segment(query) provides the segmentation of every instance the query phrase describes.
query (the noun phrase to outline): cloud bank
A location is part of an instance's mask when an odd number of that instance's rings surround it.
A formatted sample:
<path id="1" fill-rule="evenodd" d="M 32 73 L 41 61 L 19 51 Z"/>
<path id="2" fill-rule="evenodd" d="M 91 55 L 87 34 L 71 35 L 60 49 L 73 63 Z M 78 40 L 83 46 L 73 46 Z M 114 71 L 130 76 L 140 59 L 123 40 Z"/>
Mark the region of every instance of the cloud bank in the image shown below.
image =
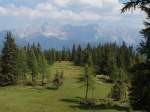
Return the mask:
<path id="1" fill-rule="evenodd" d="M 133 18 L 139 20 L 139 18 L 135 18 L 130 14 L 126 14 L 126 17 L 125 15 L 120 13 L 120 10 L 123 4 L 118 1 L 120 0 L 12 0 L 12 2 L 5 3 L 1 3 L 0 8 L 0 17 L 13 19 L 16 18 L 20 20 L 25 23 L 30 22 L 38 21 L 42 20 L 49 21 L 53 22 L 58 21 L 61 23 L 68 23 L 66 24 L 75 23 L 99 23 L 106 22 L 110 22 L 127 21 L 130 17 L 132 21 Z M 134 16 L 142 18 L 141 17 L 141 13 L 137 12 L 133 14 L 135 15 Z M 31 3 L 29 4 L 33 6 L 31 6 L 25 4 L 29 2 Z"/>

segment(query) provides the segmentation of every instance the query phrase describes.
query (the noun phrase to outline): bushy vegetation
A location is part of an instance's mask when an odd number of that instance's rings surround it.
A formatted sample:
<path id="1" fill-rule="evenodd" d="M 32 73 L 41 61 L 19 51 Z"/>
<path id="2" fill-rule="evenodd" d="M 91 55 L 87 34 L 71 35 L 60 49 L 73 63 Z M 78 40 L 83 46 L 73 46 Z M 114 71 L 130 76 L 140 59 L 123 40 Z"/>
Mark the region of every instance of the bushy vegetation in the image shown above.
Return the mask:
<path id="1" fill-rule="evenodd" d="M 57 89 L 61 86 L 62 86 L 64 79 L 64 75 L 63 71 L 60 73 L 57 71 L 55 75 L 53 80 L 53 84 Z"/>

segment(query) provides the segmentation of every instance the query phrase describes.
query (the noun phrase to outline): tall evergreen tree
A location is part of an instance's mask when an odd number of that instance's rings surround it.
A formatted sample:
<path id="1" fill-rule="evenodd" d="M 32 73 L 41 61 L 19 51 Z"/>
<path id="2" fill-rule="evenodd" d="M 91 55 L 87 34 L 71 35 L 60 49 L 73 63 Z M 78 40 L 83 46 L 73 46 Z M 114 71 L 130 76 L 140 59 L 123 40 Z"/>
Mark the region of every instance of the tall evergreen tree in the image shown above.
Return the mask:
<path id="1" fill-rule="evenodd" d="M 132 104 L 133 109 L 137 109 L 142 110 L 150 111 L 150 101 L 149 103 L 150 99 L 150 74 L 149 69 L 147 64 L 143 63 L 139 64 L 134 65 L 134 66 L 131 71 L 131 72 L 134 76 L 133 75 L 131 84 L 132 85 L 130 89 L 129 95 L 130 101 L 131 106 Z"/>
<path id="2" fill-rule="evenodd" d="M 33 49 L 31 49 L 30 54 L 30 61 L 29 59 L 30 63 L 29 61 L 29 67 L 31 71 L 32 81 L 34 84 L 36 81 L 36 77 L 38 73 L 38 63 Z"/>
<path id="3" fill-rule="evenodd" d="M 46 74 L 48 74 L 48 63 L 43 54 L 42 54 L 40 59 L 40 63 L 39 67 L 40 67 L 41 81 L 41 85 L 44 86 L 46 77 Z"/>
<path id="4" fill-rule="evenodd" d="M 131 104 L 134 109 L 142 109 L 148 111 L 150 111 L 150 104 L 149 100 L 150 100 L 150 82 L 149 84 L 150 80 L 150 0 L 131 0 L 128 2 L 124 4 L 126 5 L 122 8 L 122 12 L 124 12 L 130 9 L 134 9 L 139 8 L 147 14 L 147 19 L 144 24 L 145 24 L 145 28 L 143 29 L 141 33 L 142 33 L 145 40 L 140 44 L 141 46 L 140 51 L 146 55 L 146 62 L 144 63 L 139 64 L 135 65 L 134 70 L 134 75 L 132 79 L 132 86 L 130 90 L 130 100 Z"/>
<path id="5" fill-rule="evenodd" d="M 22 79 L 22 80 L 26 79 L 26 75 L 29 71 L 27 57 L 27 53 L 24 48 L 20 48 L 19 50 L 18 48 L 17 57 L 17 71 L 16 71 L 19 77 L 20 76 Z"/>
<path id="6" fill-rule="evenodd" d="M 4 47 L 2 51 L 1 66 L 2 67 L 0 78 L 0 85 L 5 86 L 15 84 L 17 80 L 17 75 L 16 70 L 19 68 L 16 68 L 17 60 L 16 61 L 17 57 L 17 47 L 15 43 L 15 40 L 14 40 L 11 32 L 7 32 L 5 39 L 6 39 L 5 44 L 4 42 Z"/>
<path id="7" fill-rule="evenodd" d="M 114 52 L 115 53 L 113 49 L 113 47 L 109 46 L 107 46 L 104 52 L 104 57 L 105 61 L 104 59 L 103 69 L 105 74 L 111 76 L 111 75 L 113 71 L 114 66 L 116 66 L 116 61 L 115 56 Z"/>
<path id="8" fill-rule="evenodd" d="M 76 48 L 75 44 L 73 44 L 72 51 L 72 55 L 71 60 L 74 61 L 76 56 Z"/>
<path id="9" fill-rule="evenodd" d="M 115 75 L 114 73 L 115 77 L 115 83 L 112 89 L 111 97 L 115 100 L 126 100 L 127 96 L 128 86 L 127 87 L 128 83 L 127 84 L 128 80 L 126 73 L 122 70 L 124 69 L 119 68 L 116 73 Z"/>
<path id="10" fill-rule="evenodd" d="M 82 65 L 83 63 L 83 52 L 81 46 L 79 45 L 76 52 L 75 63 L 77 65 Z"/>

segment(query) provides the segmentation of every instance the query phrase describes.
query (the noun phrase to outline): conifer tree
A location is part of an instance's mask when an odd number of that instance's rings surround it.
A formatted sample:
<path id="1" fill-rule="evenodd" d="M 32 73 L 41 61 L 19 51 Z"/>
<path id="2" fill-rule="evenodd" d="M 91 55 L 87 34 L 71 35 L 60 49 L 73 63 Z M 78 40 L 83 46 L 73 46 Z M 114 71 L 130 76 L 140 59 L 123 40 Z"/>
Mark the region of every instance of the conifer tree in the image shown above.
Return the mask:
<path id="1" fill-rule="evenodd" d="M 105 74 L 111 76 L 111 75 L 113 71 L 114 66 L 116 66 L 116 62 L 115 55 L 113 51 L 114 51 L 113 48 L 114 47 L 107 46 L 105 50 L 104 51 L 104 57 L 103 70 Z"/>
<path id="2" fill-rule="evenodd" d="M 2 71 L 1 69 L 0 80 L 0 85 L 3 86 L 11 85 L 16 83 L 17 79 L 17 75 L 16 70 L 19 68 L 16 68 L 17 60 L 17 47 L 15 43 L 15 41 L 12 36 L 12 33 L 11 32 L 7 32 L 5 39 L 6 39 L 4 43 L 4 48 L 2 50 L 1 65 L 1 67 Z"/>
<path id="3" fill-rule="evenodd" d="M 38 73 L 38 63 L 33 49 L 31 49 L 30 54 L 30 62 L 29 66 L 31 71 L 32 81 L 34 84 L 36 81 L 36 77 Z"/>
<path id="4" fill-rule="evenodd" d="M 26 75 L 29 71 L 27 58 L 27 54 L 24 48 L 20 48 L 19 50 L 18 48 L 17 57 L 17 71 L 16 71 L 19 77 L 20 76 L 21 76 L 23 81 L 25 78 L 26 80 Z"/>
<path id="5" fill-rule="evenodd" d="M 119 68 L 117 72 L 116 71 L 115 83 L 112 89 L 111 96 L 114 100 L 126 100 L 127 96 L 127 89 L 128 91 L 127 83 L 127 79 L 128 81 L 127 76 L 123 70 L 124 69 Z"/>
<path id="6" fill-rule="evenodd" d="M 136 10 L 134 9 L 138 8 L 142 10 L 140 11 L 144 11 L 147 16 L 145 23 L 144 21 L 145 28 L 140 32 L 142 33 L 145 40 L 142 42 L 140 44 L 141 47 L 140 48 L 141 53 L 143 53 L 146 57 L 146 62 L 138 64 L 133 67 L 133 72 L 134 76 L 132 78 L 132 86 L 130 90 L 130 102 L 133 108 L 136 109 L 140 109 L 148 111 L 150 111 L 150 101 L 149 103 L 150 97 L 150 82 L 149 84 L 150 80 L 150 0 L 129 0 L 122 9 L 122 12 L 124 12 L 128 10 L 132 9 Z"/>
<path id="7" fill-rule="evenodd" d="M 65 47 L 63 47 L 62 52 L 62 60 L 65 60 L 66 56 L 65 54 L 66 50 Z"/>
<path id="8" fill-rule="evenodd" d="M 40 72 L 42 79 L 41 77 L 42 81 L 41 79 L 41 84 L 43 87 L 45 83 L 46 73 L 47 75 L 49 71 L 48 70 L 48 63 L 43 54 L 42 53 L 40 60 L 39 69 L 40 69 L 39 73 Z"/>
<path id="9" fill-rule="evenodd" d="M 150 111 L 150 95 L 149 97 L 150 91 L 150 81 L 149 70 L 148 72 L 149 68 L 146 67 L 149 67 L 145 64 L 141 63 L 142 64 L 138 64 L 134 65 L 133 69 L 132 67 L 132 72 L 131 72 L 133 75 L 131 85 L 132 85 L 130 89 L 129 96 L 130 100 L 130 104 L 131 104 L 133 109 L 137 109 L 142 110 Z"/>
<path id="10" fill-rule="evenodd" d="M 125 82 L 122 82 L 119 81 L 115 82 L 115 83 L 113 87 L 111 93 L 112 91 L 111 95 L 112 93 L 111 97 L 115 100 L 119 101 L 121 100 L 123 100 L 121 101 L 126 100 L 127 96 L 127 86 Z"/>
<path id="11" fill-rule="evenodd" d="M 83 54 L 81 46 L 79 45 L 77 49 L 77 50 L 76 54 L 77 52 L 75 59 L 75 64 L 78 65 L 82 65 L 83 63 Z"/>
<path id="12" fill-rule="evenodd" d="M 119 73 L 118 70 L 119 68 L 115 65 L 113 65 L 112 72 L 110 76 L 110 78 L 113 82 L 117 81 Z"/>
<path id="13" fill-rule="evenodd" d="M 87 62 L 88 66 L 93 67 L 93 62 L 92 57 L 89 53 L 88 55 L 88 59 Z"/>
<path id="14" fill-rule="evenodd" d="M 76 56 L 76 48 L 75 44 L 73 44 L 72 53 L 72 55 L 71 60 L 74 61 Z"/>
<path id="15" fill-rule="evenodd" d="M 82 87 L 85 87 L 85 100 L 89 99 L 88 98 L 88 95 L 90 88 L 91 90 L 95 88 L 95 82 L 93 68 L 92 69 L 89 65 L 88 67 L 88 64 L 85 65 L 84 74 L 82 74 L 82 75 L 79 79 L 79 83 L 82 83 Z"/>

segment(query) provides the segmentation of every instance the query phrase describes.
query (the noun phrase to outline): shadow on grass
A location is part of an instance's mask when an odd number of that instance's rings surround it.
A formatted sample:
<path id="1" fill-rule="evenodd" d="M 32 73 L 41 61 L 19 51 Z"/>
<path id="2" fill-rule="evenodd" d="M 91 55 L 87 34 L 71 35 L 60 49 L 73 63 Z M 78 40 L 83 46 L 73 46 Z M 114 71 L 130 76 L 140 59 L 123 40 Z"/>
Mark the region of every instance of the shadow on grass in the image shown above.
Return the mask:
<path id="1" fill-rule="evenodd" d="M 56 87 L 46 87 L 47 90 L 58 90 L 58 88 Z"/>
<path id="2" fill-rule="evenodd" d="M 90 105 L 86 106 L 82 105 L 81 102 L 83 99 L 84 98 L 78 97 L 75 97 L 71 98 L 65 98 L 60 100 L 60 101 L 65 102 L 71 104 L 69 106 L 74 109 L 79 108 L 77 109 L 84 110 L 104 110 L 111 109 L 119 111 L 128 111 L 129 108 L 128 107 L 118 106 L 120 105 L 115 105 L 111 104 L 113 105 L 107 104 L 103 104 L 99 103 L 92 106 L 88 106 Z"/>
<path id="3" fill-rule="evenodd" d="M 70 107 L 75 108 L 77 108 L 83 110 L 102 110 L 100 109 L 104 110 L 111 109 L 121 111 L 128 111 L 128 108 L 126 107 L 116 106 L 118 105 L 113 106 L 109 106 L 101 104 L 93 106 L 91 106 L 76 105 L 70 105 Z"/>
<path id="4" fill-rule="evenodd" d="M 74 97 L 72 98 L 65 98 L 60 100 L 60 101 L 69 103 L 80 104 L 80 101 L 83 99 L 80 97 Z"/>

